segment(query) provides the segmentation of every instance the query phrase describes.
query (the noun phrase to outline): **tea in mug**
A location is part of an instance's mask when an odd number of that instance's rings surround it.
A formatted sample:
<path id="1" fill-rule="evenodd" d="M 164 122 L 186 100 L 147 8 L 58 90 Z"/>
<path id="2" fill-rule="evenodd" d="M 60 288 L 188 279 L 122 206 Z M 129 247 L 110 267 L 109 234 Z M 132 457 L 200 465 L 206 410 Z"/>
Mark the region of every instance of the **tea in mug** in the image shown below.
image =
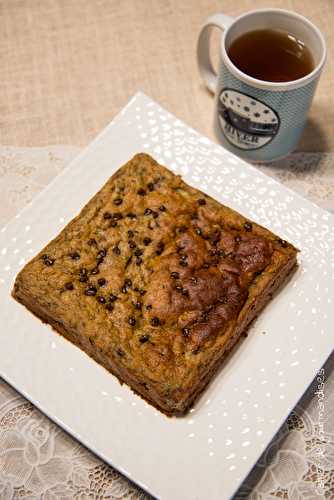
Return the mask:
<path id="1" fill-rule="evenodd" d="M 287 82 L 299 79 L 312 72 L 315 66 L 313 58 L 311 53 L 302 40 L 298 40 L 294 35 L 282 31 L 266 29 L 260 29 L 245 33 L 233 41 L 228 50 L 228 56 L 236 67 L 243 72 L 252 77 L 260 80 L 272 82 Z"/>

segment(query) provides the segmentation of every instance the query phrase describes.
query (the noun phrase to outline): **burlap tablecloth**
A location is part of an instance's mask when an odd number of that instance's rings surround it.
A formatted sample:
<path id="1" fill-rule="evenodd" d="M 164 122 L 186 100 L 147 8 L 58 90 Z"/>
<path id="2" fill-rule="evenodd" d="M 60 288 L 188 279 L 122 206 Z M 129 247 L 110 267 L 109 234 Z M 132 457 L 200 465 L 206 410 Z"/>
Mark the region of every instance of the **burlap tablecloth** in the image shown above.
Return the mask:
<path id="1" fill-rule="evenodd" d="M 211 123 L 213 100 L 200 81 L 195 58 L 195 47 L 200 26 L 209 15 L 221 11 L 233 16 L 254 8 L 271 6 L 292 9 L 309 17 L 325 34 L 329 48 L 328 61 L 315 98 L 307 128 L 299 147 L 300 151 L 334 151 L 334 65 L 332 54 L 334 43 L 334 0 L 216 0 L 0 0 L 0 144 L 31 146 L 53 144 L 69 144 L 86 145 L 111 119 L 137 90 L 141 89 L 185 122 L 213 139 Z M 218 54 L 218 34 L 214 50 Z"/>

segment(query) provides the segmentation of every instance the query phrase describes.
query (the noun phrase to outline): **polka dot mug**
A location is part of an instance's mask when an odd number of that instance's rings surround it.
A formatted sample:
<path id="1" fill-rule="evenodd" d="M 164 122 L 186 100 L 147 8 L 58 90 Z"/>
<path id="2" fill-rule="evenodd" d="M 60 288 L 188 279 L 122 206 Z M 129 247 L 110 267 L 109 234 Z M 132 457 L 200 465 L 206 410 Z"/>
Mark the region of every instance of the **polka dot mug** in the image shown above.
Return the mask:
<path id="1" fill-rule="evenodd" d="M 217 137 L 224 147 L 241 157 L 256 161 L 269 161 L 283 157 L 295 149 L 304 128 L 308 111 L 326 58 L 326 47 L 324 39 L 318 28 L 304 17 L 296 13 L 279 9 L 264 9 L 249 12 L 234 19 L 222 14 L 217 14 L 210 17 L 201 29 L 198 41 L 197 54 L 199 69 L 204 81 L 211 92 L 215 94 L 214 129 Z M 302 40 L 311 52 L 314 62 L 314 69 L 305 76 L 296 80 L 285 82 L 272 82 L 256 79 L 239 70 L 229 58 L 228 51 L 232 43 L 244 33 L 264 28 L 283 31 L 294 35 L 298 40 Z M 223 31 L 218 76 L 214 71 L 209 53 L 211 32 L 216 27 Z"/>

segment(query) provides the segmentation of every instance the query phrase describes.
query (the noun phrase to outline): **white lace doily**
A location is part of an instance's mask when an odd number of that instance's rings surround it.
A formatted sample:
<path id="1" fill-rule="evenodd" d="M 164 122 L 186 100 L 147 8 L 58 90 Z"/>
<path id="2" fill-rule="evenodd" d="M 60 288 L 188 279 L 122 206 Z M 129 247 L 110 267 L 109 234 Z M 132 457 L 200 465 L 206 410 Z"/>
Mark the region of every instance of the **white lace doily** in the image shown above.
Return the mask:
<path id="1" fill-rule="evenodd" d="M 45 417 L 29 402 L 0 380 L 0 500 L 10 500 L 115 499 L 148 499 L 149 496 L 100 460 Z M 234 499 L 266 500 L 279 498 L 296 500 L 309 499 L 334 498 L 334 380 L 334 358 L 333 355 L 272 442 L 238 492 Z M 4 224 L 26 204 L 79 152 L 78 148 L 67 146 L 54 146 L 45 148 L 22 148 L 0 147 L 0 225 Z M 334 154 L 295 154 L 285 160 L 259 168 L 326 209 L 334 211 Z"/>

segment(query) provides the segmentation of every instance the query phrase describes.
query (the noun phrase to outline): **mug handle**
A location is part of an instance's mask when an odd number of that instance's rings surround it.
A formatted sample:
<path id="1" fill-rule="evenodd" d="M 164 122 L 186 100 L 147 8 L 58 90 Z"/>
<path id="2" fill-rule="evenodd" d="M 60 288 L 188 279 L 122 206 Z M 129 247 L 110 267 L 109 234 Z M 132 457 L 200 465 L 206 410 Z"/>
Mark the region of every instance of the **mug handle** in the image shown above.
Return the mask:
<path id="1" fill-rule="evenodd" d="M 197 47 L 197 60 L 200 73 L 206 85 L 211 92 L 214 93 L 216 89 L 218 80 L 217 74 L 214 69 L 212 63 L 210 56 L 210 41 L 213 28 L 218 28 L 224 31 L 232 24 L 234 20 L 232 17 L 219 13 L 208 18 L 204 25 L 202 27 L 199 35 Z"/>

